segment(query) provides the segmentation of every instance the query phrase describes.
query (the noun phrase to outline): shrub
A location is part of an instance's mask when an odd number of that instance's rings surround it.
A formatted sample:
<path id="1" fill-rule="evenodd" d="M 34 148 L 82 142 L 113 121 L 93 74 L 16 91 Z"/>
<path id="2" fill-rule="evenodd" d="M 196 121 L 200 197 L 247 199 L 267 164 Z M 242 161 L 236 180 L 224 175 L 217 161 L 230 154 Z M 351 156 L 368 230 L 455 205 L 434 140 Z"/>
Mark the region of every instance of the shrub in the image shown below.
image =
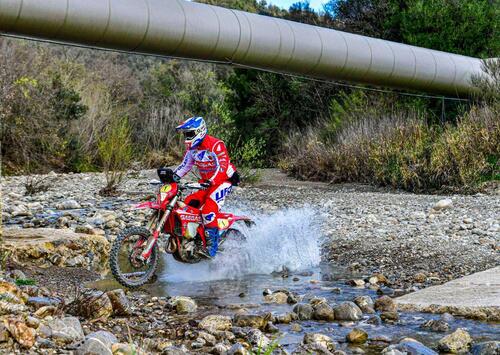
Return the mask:
<path id="1" fill-rule="evenodd" d="M 281 168 L 298 178 L 334 182 L 356 182 L 369 183 L 414 191 L 441 189 L 466 192 L 478 191 L 482 182 L 489 180 L 500 180 L 500 127 L 498 106 L 482 106 L 473 108 L 461 117 L 456 125 L 449 124 L 443 128 L 428 125 L 421 115 L 409 112 L 396 112 L 383 118 L 371 117 L 341 125 L 334 139 L 321 138 L 327 124 L 301 132 L 296 132 L 288 139 L 280 165 Z"/>
<path id="2" fill-rule="evenodd" d="M 26 195 L 33 195 L 38 193 L 47 191 L 53 184 L 54 180 L 38 175 L 27 175 L 24 180 L 25 192 Z"/>
<path id="3" fill-rule="evenodd" d="M 102 195 L 111 195 L 115 194 L 125 175 L 127 169 L 130 165 L 132 161 L 133 155 L 132 145 L 129 126 L 126 118 L 119 119 L 115 118 L 110 123 L 106 131 L 99 140 L 98 145 L 98 153 L 106 179 L 106 186 L 98 192 Z"/>

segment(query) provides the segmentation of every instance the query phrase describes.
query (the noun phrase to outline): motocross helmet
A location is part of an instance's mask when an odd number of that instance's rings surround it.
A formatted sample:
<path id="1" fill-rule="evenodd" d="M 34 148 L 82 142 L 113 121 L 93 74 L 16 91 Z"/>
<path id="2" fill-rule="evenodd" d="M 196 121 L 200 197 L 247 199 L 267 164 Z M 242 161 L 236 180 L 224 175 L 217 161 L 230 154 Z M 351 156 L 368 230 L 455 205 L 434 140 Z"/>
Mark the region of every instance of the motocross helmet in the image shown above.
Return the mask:
<path id="1" fill-rule="evenodd" d="M 188 150 L 195 149 L 203 140 L 207 134 L 207 127 L 205 121 L 202 117 L 191 117 L 178 126 L 176 127 L 176 131 L 183 133 L 184 137 L 184 141 L 185 145 Z"/>

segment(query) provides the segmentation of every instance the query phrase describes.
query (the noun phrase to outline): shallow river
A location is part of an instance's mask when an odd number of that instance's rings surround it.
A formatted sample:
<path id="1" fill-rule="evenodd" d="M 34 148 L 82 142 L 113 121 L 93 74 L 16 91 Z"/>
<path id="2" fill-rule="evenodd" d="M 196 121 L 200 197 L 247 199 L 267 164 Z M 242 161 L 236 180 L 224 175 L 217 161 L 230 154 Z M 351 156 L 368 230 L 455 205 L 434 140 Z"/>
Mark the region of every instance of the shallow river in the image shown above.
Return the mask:
<path id="1" fill-rule="evenodd" d="M 194 297 L 199 303 L 218 306 L 217 312 L 231 314 L 225 305 L 244 304 L 250 313 L 260 313 L 268 311 L 278 314 L 292 311 L 293 305 L 264 304 L 263 290 L 285 288 L 307 298 L 314 297 L 324 297 L 332 304 L 353 300 L 356 296 L 369 295 L 374 299 L 378 297 L 375 291 L 368 288 L 357 288 L 346 285 L 346 281 L 361 275 L 352 275 L 332 265 L 321 265 L 320 249 L 321 239 L 320 223 L 316 223 L 317 216 L 308 208 L 281 211 L 260 216 L 255 227 L 245 231 L 247 242 L 237 250 L 229 242 L 225 249 L 214 261 L 191 265 L 178 263 L 169 256 L 165 258 L 158 282 L 148 288 L 149 292 L 157 296 L 171 295 L 180 295 Z M 364 315 L 362 322 L 342 324 L 335 322 L 301 321 L 302 332 L 293 332 L 290 325 L 278 325 L 281 332 L 280 343 L 290 350 L 300 343 L 305 332 L 321 332 L 340 342 L 344 341 L 346 335 L 354 326 L 363 328 L 371 339 L 382 336 L 394 340 L 408 336 L 416 339 L 433 348 L 445 334 L 422 330 L 419 325 L 430 319 L 437 319 L 441 316 L 421 313 L 400 313 L 400 321 L 394 325 L 389 324 L 373 325 L 366 322 L 370 315 Z M 459 327 L 466 328 L 476 341 L 500 339 L 500 325 L 456 318 L 450 325 L 452 330 Z M 377 345 L 364 349 L 371 353 L 379 351 L 389 344 L 381 343 Z M 283 265 L 292 270 L 287 278 L 272 271 L 281 270 Z M 328 281 L 320 281 L 327 275 Z"/>

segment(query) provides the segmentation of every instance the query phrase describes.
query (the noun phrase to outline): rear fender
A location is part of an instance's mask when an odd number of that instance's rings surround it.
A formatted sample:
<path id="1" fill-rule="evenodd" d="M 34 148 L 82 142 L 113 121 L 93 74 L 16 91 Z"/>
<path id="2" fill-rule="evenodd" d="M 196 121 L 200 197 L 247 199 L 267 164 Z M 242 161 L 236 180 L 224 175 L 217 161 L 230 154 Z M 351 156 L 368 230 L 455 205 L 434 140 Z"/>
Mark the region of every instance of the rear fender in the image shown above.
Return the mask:
<path id="1" fill-rule="evenodd" d="M 220 230 L 226 230 L 230 228 L 234 223 L 238 221 L 242 221 L 248 226 L 250 226 L 254 224 L 250 217 L 244 216 L 236 216 L 232 214 L 228 213 L 221 213 L 217 215 L 218 221 L 218 226 Z"/>

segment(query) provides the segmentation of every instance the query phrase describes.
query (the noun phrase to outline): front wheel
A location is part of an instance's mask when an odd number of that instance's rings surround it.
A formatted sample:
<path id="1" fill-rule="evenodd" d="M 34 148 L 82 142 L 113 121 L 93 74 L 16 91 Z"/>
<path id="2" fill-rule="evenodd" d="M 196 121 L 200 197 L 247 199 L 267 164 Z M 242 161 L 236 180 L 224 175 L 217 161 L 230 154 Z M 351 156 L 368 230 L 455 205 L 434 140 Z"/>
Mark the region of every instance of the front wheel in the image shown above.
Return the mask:
<path id="1" fill-rule="evenodd" d="M 122 285 L 129 288 L 136 288 L 142 286 L 153 278 L 158 262 L 158 246 L 155 244 L 148 260 L 144 261 L 139 258 L 151 234 L 149 230 L 143 227 L 132 227 L 121 232 L 114 241 L 111 248 L 109 262 L 111 271 L 115 279 Z"/>

